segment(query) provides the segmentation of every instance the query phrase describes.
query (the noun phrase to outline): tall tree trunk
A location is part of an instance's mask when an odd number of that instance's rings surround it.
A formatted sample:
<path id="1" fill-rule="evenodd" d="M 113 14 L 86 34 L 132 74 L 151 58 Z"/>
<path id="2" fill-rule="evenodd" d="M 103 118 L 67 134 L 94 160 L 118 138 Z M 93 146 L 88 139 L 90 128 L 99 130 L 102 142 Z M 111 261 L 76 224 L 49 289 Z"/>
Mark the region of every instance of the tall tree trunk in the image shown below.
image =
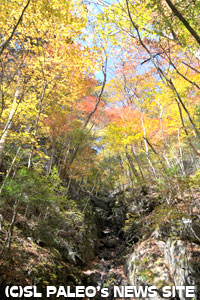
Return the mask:
<path id="1" fill-rule="evenodd" d="M 53 163 L 54 154 L 55 150 L 55 143 L 53 143 L 51 153 L 50 159 L 48 165 L 47 175 L 50 175 Z M 60 172 L 59 175 L 60 177 Z"/>
<path id="2" fill-rule="evenodd" d="M 0 165 L 1 165 L 3 157 L 4 148 L 6 139 L 8 135 L 9 130 L 11 129 L 13 123 L 13 119 L 16 112 L 18 108 L 18 106 L 20 102 L 18 98 L 19 97 L 20 89 L 19 85 L 18 85 L 15 92 L 14 97 L 14 99 L 12 105 L 7 122 L 3 130 L 0 140 Z M 18 80 L 19 82 L 19 77 Z"/>
<path id="3" fill-rule="evenodd" d="M 123 172 L 123 176 L 125 177 L 125 170 L 123 164 L 123 160 L 120 154 L 119 156 L 119 160 L 121 168 Z M 122 181 L 122 185 L 121 183 L 122 187 L 123 193 L 125 193 L 125 188 L 124 181 Z"/>
<path id="4" fill-rule="evenodd" d="M 33 137 L 35 138 L 37 134 L 38 126 L 39 121 L 41 113 L 42 113 L 42 107 L 44 98 L 47 85 L 44 81 L 43 88 L 41 95 L 39 104 L 39 108 L 37 117 L 35 121 L 35 125 L 33 133 Z M 31 167 L 33 154 L 34 147 L 34 143 L 32 143 L 28 161 L 28 170 Z"/>
<path id="5" fill-rule="evenodd" d="M 185 171 L 183 161 L 183 153 L 180 140 L 180 129 L 178 129 L 177 135 L 179 148 L 180 160 L 180 166 L 183 174 L 185 175 Z"/>
<path id="6" fill-rule="evenodd" d="M 97 110 L 103 95 L 106 84 L 107 76 L 107 55 L 106 53 L 105 63 L 102 69 L 104 77 L 104 78 L 101 90 L 98 96 L 98 98 L 94 108 L 89 114 L 86 121 L 85 122 L 83 126 L 83 129 L 86 128 L 92 117 L 96 112 Z M 67 168 L 69 168 L 72 164 L 77 155 L 81 145 L 79 142 L 74 148 L 74 150 L 71 157 L 68 165 Z"/>
<path id="7" fill-rule="evenodd" d="M 19 199 L 16 199 L 15 202 L 13 209 L 13 213 L 11 222 L 9 226 L 8 233 L 7 231 L 7 236 L 2 249 L 1 252 L 2 255 L 4 251 L 7 248 L 9 250 L 11 245 L 11 241 L 12 239 L 14 226 L 16 219 L 18 211 L 19 201 Z"/>
<path id="8" fill-rule="evenodd" d="M 133 145 L 131 148 L 131 152 L 133 155 L 136 163 L 140 172 L 141 177 L 144 181 L 144 177 L 140 163 L 138 159 L 134 148 L 133 149 Z"/>
<path id="9" fill-rule="evenodd" d="M 0 194 L 1 194 L 3 187 L 4 187 L 8 177 L 10 176 L 12 170 L 16 160 L 20 152 L 22 147 L 20 146 L 17 151 L 14 158 L 13 159 L 9 169 L 8 170 L 3 182 L 0 189 Z"/>
<path id="10" fill-rule="evenodd" d="M 126 156 L 130 166 L 133 174 L 138 182 L 142 181 L 141 180 L 140 176 L 136 168 L 135 167 L 131 157 L 129 153 L 128 154 L 127 146 L 125 149 Z"/>

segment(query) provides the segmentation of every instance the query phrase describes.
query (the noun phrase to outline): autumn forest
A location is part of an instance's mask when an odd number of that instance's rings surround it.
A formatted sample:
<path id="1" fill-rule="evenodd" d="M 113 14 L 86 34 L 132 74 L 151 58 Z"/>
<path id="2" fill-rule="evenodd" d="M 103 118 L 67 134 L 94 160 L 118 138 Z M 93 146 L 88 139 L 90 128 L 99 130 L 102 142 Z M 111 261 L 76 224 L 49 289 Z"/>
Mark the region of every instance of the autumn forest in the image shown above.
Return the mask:
<path id="1" fill-rule="evenodd" d="M 150 235 L 165 224 L 182 227 L 182 219 L 188 219 L 195 233 L 187 233 L 187 239 L 198 254 L 194 264 L 200 267 L 200 215 L 200 62 L 200 1 L 166 0 L 96 0 L 92 1 L 66 0 L 2 0 L 0 6 L 0 201 L 0 280 L 1 292 L 8 284 L 35 285 L 72 285 L 91 282 L 82 271 L 97 254 L 95 245 L 99 240 L 99 223 L 106 223 L 109 217 L 115 218 L 117 231 L 122 235 L 113 234 L 115 240 L 122 239 L 126 245 L 126 255 L 131 253 L 133 245 L 139 245 L 140 239 L 146 242 Z M 135 270 L 143 283 L 149 284 L 151 276 Z M 168 235 L 179 237 L 179 228 Z M 148 204 L 142 208 L 143 197 L 148 197 Z M 111 284 L 106 278 L 104 286 Z M 120 210 L 124 214 L 119 221 Z M 106 243 L 104 247 L 113 248 Z M 200 289 L 200 282 L 195 283 Z"/>

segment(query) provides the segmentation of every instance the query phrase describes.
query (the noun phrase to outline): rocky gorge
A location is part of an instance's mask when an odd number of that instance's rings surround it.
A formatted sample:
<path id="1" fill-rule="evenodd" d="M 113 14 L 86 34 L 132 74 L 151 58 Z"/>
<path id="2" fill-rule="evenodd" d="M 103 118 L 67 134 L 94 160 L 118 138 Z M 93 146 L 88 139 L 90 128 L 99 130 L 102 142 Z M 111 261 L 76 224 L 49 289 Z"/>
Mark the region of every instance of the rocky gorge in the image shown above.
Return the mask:
<path id="1" fill-rule="evenodd" d="M 187 215 L 186 211 L 179 212 L 156 198 L 156 194 L 151 190 L 145 191 L 141 189 L 139 191 L 135 191 L 134 200 L 129 196 L 126 201 L 126 206 L 122 200 L 123 195 L 117 194 L 113 198 L 108 196 L 105 200 L 94 200 L 96 213 L 101 222 L 101 226 L 102 230 L 100 240 L 98 255 L 83 273 L 89 276 L 89 282 L 93 285 L 107 286 L 110 291 L 108 299 L 114 299 L 113 294 L 113 286 L 123 286 L 148 287 L 152 286 L 156 287 L 157 296 L 153 297 L 139 297 L 139 299 L 178 299 L 182 300 L 189 299 L 199 300 L 200 296 L 200 226 L 199 219 L 194 215 Z M 167 286 L 169 287 L 182 286 L 191 286 L 195 287 L 195 297 L 188 297 L 184 291 L 174 291 L 170 297 L 162 297 L 162 289 Z M 198 205 L 193 204 L 195 210 L 200 209 Z M 124 299 L 135 299 L 127 297 Z"/>
<path id="2" fill-rule="evenodd" d="M 37 285 L 41 291 L 48 285 L 58 286 L 94 286 L 100 290 L 92 299 L 153 299 L 200 300 L 200 235 L 199 206 L 198 200 L 190 204 L 192 208 L 189 215 L 187 208 L 182 201 L 175 206 L 169 205 L 152 188 L 140 187 L 126 191 L 126 195 L 121 191 L 117 190 L 111 193 L 92 194 L 88 195 L 86 191 L 70 191 L 79 206 L 74 204 L 75 200 L 68 200 L 74 208 L 69 215 L 64 215 L 61 220 L 54 215 L 53 221 L 57 223 L 57 231 L 51 233 L 52 219 L 50 213 L 41 226 L 34 224 L 32 219 L 25 219 L 21 214 L 17 215 L 14 247 L 10 250 L 16 260 L 9 261 L 6 256 L 0 265 L 2 276 L 0 281 L 2 294 L 7 285 Z M 162 290 L 166 286 L 170 287 L 191 286 L 195 288 L 195 297 L 189 297 L 183 292 L 174 290 L 170 297 L 163 297 Z M 154 297 L 144 293 L 142 297 L 137 295 L 137 290 L 143 288 L 144 290 L 153 286 L 156 292 Z M 125 294 L 126 287 L 136 287 L 135 297 L 131 297 L 130 290 Z M 88 197 L 81 207 L 81 201 L 79 197 Z M 56 295 L 51 295 L 50 299 L 57 299 Z M 30 267 L 34 261 L 34 268 Z M 104 294 L 100 293 L 103 288 Z M 114 289 L 118 287 L 117 293 Z M 200 195 L 196 195 L 197 200 Z M 129 295 L 124 297 L 119 295 Z"/>

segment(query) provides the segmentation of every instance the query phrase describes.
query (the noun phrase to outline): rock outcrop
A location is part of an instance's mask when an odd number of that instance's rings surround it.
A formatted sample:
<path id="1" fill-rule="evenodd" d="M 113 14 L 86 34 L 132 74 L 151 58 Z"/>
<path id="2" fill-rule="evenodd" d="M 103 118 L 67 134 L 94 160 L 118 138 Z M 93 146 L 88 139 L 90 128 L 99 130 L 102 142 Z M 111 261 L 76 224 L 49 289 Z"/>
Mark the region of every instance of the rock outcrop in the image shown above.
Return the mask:
<path id="1" fill-rule="evenodd" d="M 157 296 L 154 298 L 141 298 L 144 299 L 152 299 L 157 300 L 164 299 L 162 292 L 163 286 L 195 286 L 195 297 L 186 297 L 186 293 L 176 292 L 176 296 L 170 297 L 167 299 L 192 300 L 196 300 L 200 299 L 200 245 L 199 232 L 200 224 L 198 219 L 193 220 L 193 217 L 176 211 L 176 210 L 147 195 L 143 196 L 141 195 L 136 197 L 135 201 L 129 203 L 125 230 L 125 234 L 130 247 L 129 254 L 126 261 L 126 269 L 127 275 L 130 285 L 139 286 L 155 286 L 157 289 Z"/>

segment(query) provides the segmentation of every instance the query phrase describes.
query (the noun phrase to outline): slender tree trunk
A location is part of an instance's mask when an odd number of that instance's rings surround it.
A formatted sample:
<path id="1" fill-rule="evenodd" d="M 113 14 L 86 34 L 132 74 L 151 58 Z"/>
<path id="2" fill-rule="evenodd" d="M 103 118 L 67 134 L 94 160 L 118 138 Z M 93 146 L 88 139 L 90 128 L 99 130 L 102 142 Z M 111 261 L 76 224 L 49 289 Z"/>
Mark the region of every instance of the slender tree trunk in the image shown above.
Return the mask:
<path id="1" fill-rule="evenodd" d="M 46 220 L 48 216 L 49 212 L 49 207 L 47 207 L 45 212 L 44 219 Z"/>
<path id="2" fill-rule="evenodd" d="M 180 41 L 179 41 L 177 36 L 174 30 L 170 21 L 165 14 L 164 9 L 163 10 L 162 6 L 158 5 L 157 7 L 162 16 L 167 24 L 167 25 L 169 28 L 172 34 L 173 38 L 173 40 L 179 44 L 180 44 Z"/>
<path id="3" fill-rule="evenodd" d="M 128 152 L 127 147 L 125 150 L 127 159 L 131 168 L 133 174 L 138 182 L 142 181 L 141 180 L 140 176 L 136 168 L 135 167 L 131 157 Z"/>
<path id="4" fill-rule="evenodd" d="M 175 6 L 172 2 L 171 0 L 165 0 L 175 16 L 177 16 L 182 23 L 183 23 L 186 28 L 191 34 L 194 37 L 198 44 L 200 44 L 200 37 L 196 31 L 192 28 L 188 22 L 181 13 Z"/>
<path id="5" fill-rule="evenodd" d="M 12 39 L 17 29 L 23 18 L 23 16 L 30 3 L 30 0 L 28 0 L 28 1 L 24 8 L 23 9 L 21 14 L 15 26 L 14 26 L 10 36 L 9 36 L 7 40 L 0 45 L 0 55 L 1 55 L 8 45 Z"/>
<path id="6" fill-rule="evenodd" d="M 96 112 L 97 110 L 103 95 L 106 84 L 107 76 L 107 56 L 106 54 L 105 65 L 103 67 L 103 72 L 104 78 L 101 90 L 98 96 L 98 98 L 96 104 L 94 108 L 90 113 L 87 118 L 87 119 L 84 124 L 83 129 L 86 128 L 92 117 Z M 74 150 L 68 165 L 67 167 L 69 168 L 72 164 L 77 155 L 81 145 L 79 142 L 74 149 Z"/>
<path id="7" fill-rule="evenodd" d="M 161 104 L 160 103 L 159 101 L 158 103 L 160 110 L 160 122 L 162 137 L 163 150 L 163 154 L 162 155 L 167 164 L 167 165 L 170 169 L 171 166 L 168 159 L 166 155 L 166 146 L 164 134 L 163 121 L 163 109 Z"/>
<path id="8" fill-rule="evenodd" d="M 91 198 L 93 192 L 96 186 L 97 182 L 97 179 L 98 171 L 95 176 L 93 188 L 92 186 L 92 190 L 91 190 L 85 205 L 82 212 L 84 213 L 88 205 Z"/>
<path id="9" fill-rule="evenodd" d="M 13 213 L 11 222 L 9 226 L 9 229 L 8 230 L 6 239 L 2 249 L 1 254 L 3 254 L 4 250 L 7 248 L 9 250 L 11 245 L 11 241 L 12 239 L 14 226 L 16 219 L 18 211 L 19 201 L 19 199 L 16 199 L 15 202 L 13 209 Z"/>
<path id="10" fill-rule="evenodd" d="M 69 191 L 70 185 L 71 185 L 72 177 L 70 176 L 69 175 L 69 179 L 67 187 L 67 191 Z"/>
<path id="11" fill-rule="evenodd" d="M 17 159 L 22 148 L 22 146 L 19 146 L 15 155 L 9 168 L 3 182 L 1 187 L 0 190 L 0 194 L 1 194 L 3 187 L 4 187 L 7 180 L 11 173 L 11 171 L 12 171 L 15 164 L 16 160 Z M 27 130 L 27 133 L 29 133 L 31 128 L 30 126 Z M 22 142 L 23 144 L 24 139 Z M 15 167 L 16 169 L 16 166 Z M 14 178 L 14 175 L 13 176 Z"/>
<path id="12" fill-rule="evenodd" d="M 144 181 L 144 177 L 140 163 L 138 159 L 135 151 L 132 145 L 131 150 L 131 152 L 133 155 L 136 163 L 140 172 L 141 177 Z"/>
<path id="13" fill-rule="evenodd" d="M 146 156 L 147 160 L 149 164 L 150 168 L 151 169 L 154 176 L 156 179 L 156 172 L 152 162 L 150 158 L 148 145 L 146 139 L 146 131 L 144 123 L 143 114 L 143 113 L 140 109 L 141 116 L 141 120 L 143 129 L 144 137 L 144 141 Z"/>
<path id="14" fill-rule="evenodd" d="M 180 129 L 178 129 L 177 135 L 179 148 L 180 160 L 180 166 L 183 174 L 185 175 L 185 171 L 183 161 L 183 153 L 180 140 Z"/>
<path id="15" fill-rule="evenodd" d="M 3 153 L 6 140 L 8 133 L 11 128 L 13 123 L 13 119 L 16 112 L 19 104 L 21 102 L 18 99 L 20 91 L 20 87 L 18 86 L 17 86 L 12 105 L 7 122 L 3 130 L 0 140 L 0 165 L 1 165 L 3 157 Z"/>
<path id="16" fill-rule="evenodd" d="M 125 178 L 125 169 L 124 169 L 122 157 L 119 155 L 119 159 L 120 165 L 124 175 L 123 175 Z M 122 185 L 123 193 L 125 193 L 125 188 L 124 181 L 122 181 Z"/>
<path id="17" fill-rule="evenodd" d="M 42 110 L 43 100 L 44 100 L 45 92 L 47 85 L 44 81 L 42 93 L 40 98 L 38 114 L 35 122 L 35 127 L 33 133 L 33 137 L 35 138 L 37 134 L 38 126 L 39 121 Z M 33 154 L 34 146 L 34 145 L 32 142 L 31 149 L 29 156 L 28 165 L 28 170 L 31 167 Z"/>
<path id="18" fill-rule="evenodd" d="M 69 166 L 70 152 L 71 142 L 71 138 L 72 138 L 70 135 L 67 145 L 64 145 L 63 149 L 64 151 L 65 147 L 67 148 L 64 155 L 64 161 L 62 155 L 60 155 L 60 160 L 59 158 L 58 166 L 59 176 L 63 177 L 64 178 L 65 178 L 65 174 L 67 174 L 67 170 Z"/>
<path id="19" fill-rule="evenodd" d="M 1 187 L 0 190 L 0 194 L 1 194 L 3 187 L 4 187 L 8 177 L 9 177 L 13 167 L 18 156 L 20 152 L 22 147 L 20 146 L 17 151 L 14 158 L 13 159 L 13 160 L 10 166 L 9 170 L 8 170 L 3 182 Z"/>
<path id="20" fill-rule="evenodd" d="M 27 204 L 26 207 L 24 215 L 24 220 L 26 219 L 28 214 L 29 204 Z M 25 227 L 25 223 L 24 221 L 23 227 L 24 230 Z"/>
<path id="21" fill-rule="evenodd" d="M 144 138 L 145 141 L 146 139 L 146 141 L 154 153 L 155 154 L 156 154 L 159 160 L 159 162 L 162 166 L 163 170 L 166 171 L 166 164 L 163 162 L 166 161 L 164 157 L 158 153 L 154 147 L 147 138 Z"/>
<path id="22" fill-rule="evenodd" d="M 54 154 L 55 150 L 55 143 L 53 143 L 52 147 L 51 156 L 49 162 L 47 173 L 47 175 L 50 175 L 53 163 Z"/>
<path id="23" fill-rule="evenodd" d="M 134 189 L 134 183 L 133 185 L 134 179 L 134 177 L 133 179 L 131 168 L 129 162 L 127 162 L 128 169 L 127 170 L 127 178 L 131 180 L 132 189 L 133 187 Z"/>
<path id="24" fill-rule="evenodd" d="M 174 90 L 177 97 L 177 99 L 175 99 L 178 104 L 179 101 L 179 103 L 186 113 L 191 124 L 193 128 L 196 135 L 199 139 L 200 141 L 200 133 L 195 124 L 194 123 L 194 122 L 187 108 L 181 98 L 178 92 L 171 79 L 170 78 L 170 83 L 173 89 Z"/>
<path id="25" fill-rule="evenodd" d="M 179 110 L 179 112 L 183 128 L 187 137 L 189 143 L 194 152 L 197 156 L 200 156 L 200 152 L 196 149 L 192 142 L 190 138 L 186 127 L 185 128 L 185 124 L 184 121 L 181 107 L 179 102 L 177 101 L 176 100 Z"/>

